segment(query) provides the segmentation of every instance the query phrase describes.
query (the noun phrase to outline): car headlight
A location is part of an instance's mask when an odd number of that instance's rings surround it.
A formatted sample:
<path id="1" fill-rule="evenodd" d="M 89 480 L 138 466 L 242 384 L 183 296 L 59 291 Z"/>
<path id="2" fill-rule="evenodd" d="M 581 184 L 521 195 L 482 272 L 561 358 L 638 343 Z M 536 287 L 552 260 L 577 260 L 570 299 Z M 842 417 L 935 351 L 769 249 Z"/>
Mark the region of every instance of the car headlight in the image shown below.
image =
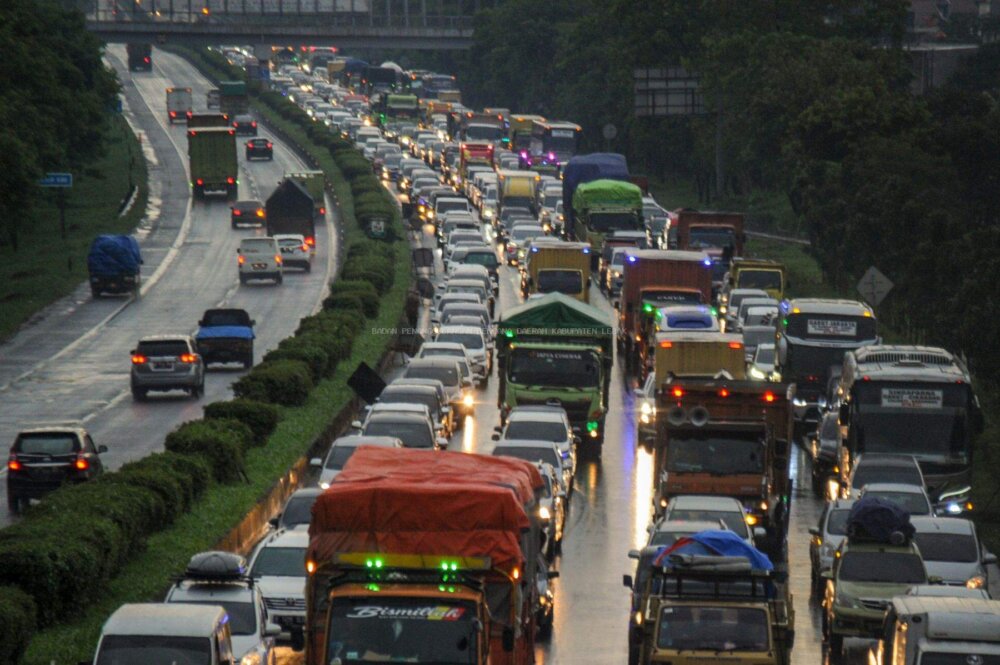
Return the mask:
<path id="1" fill-rule="evenodd" d="M 965 586 L 969 589 L 981 589 L 985 587 L 986 580 L 983 575 L 977 575 L 967 580 Z"/>
<path id="2" fill-rule="evenodd" d="M 759 369 L 755 366 L 750 368 L 749 373 L 752 378 L 760 380 L 764 380 L 767 378 L 765 373 Z"/>
<path id="3" fill-rule="evenodd" d="M 539 509 L 539 518 L 544 521 L 547 521 L 551 519 L 551 512 L 547 506 L 541 506 Z"/>
<path id="4" fill-rule="evenodd" d="M 320 482 L 319 485 L 321 489 L 325 490 L 329 488 L 330 487 L 330 483 L 326 482 Z"/>
<path id="5" fill-rule="evenodd" d="M 726 314 L 728 310 L 727 306 L 724 304 L 720 304 L 719 309 L 720 314 Z"/>
<path id="6" fill-rule="evenodd" d="M 793 405 L 797 407 L 803 407 L 807 406 L 807 401 L 803 398 L 799 397 L 795 397 L 792 401 Z"/>
<path id="7" fill-rule="evenodd" d="M 474 395 L 470 392 L 468 392 L 463 395 L 462 401 L 463 405 L 470 408 L 474 406 Z"/>
<path id="8" fill-rule="evenodd" d="M 655 413 L 654 407 L 647 401 L 643 401 L 640 408 L 640 412 L 644 415 L 651 415 Z"/>
<path id="9" fill-rule="evenodd" d="M 262 662 L 260 653 L 255 650 L 252 650 L 243 655 L 240 661 L 240 665 L 261 665 L 261 661 Z"/>
<path id="10" fill-rule="evenodd" d="M 492 218 L 494 215 L 494 211 L 491 209 L 486 208 L 488 209 L 484 209 L 483 214 L 484 218 Z"/>
<path id="11" fill-rule="evenodd" d="M 836 548 L 832 544 L 828 543 L 824 543 L 820 549 L 820 556 L 826 558 L 833 558 L 835 554 Z"/>
<path id="12" fill-rule="evenodd" d="M 837 590 L 835 598 L 835 605 L 845 609 L 858 609 L 862 608 L 859 600 L 839 590 Z"/>

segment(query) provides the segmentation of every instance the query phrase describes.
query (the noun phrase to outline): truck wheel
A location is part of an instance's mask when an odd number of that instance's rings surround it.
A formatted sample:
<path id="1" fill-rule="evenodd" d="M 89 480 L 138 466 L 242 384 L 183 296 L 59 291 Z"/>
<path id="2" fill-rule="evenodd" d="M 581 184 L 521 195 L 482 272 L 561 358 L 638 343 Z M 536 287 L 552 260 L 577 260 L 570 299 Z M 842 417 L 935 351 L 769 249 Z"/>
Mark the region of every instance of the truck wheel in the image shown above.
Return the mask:
<path id="1" fill-rule="evenodd" d="M 283 281 L 283 276 L 282 274 L 278 274 L 275 279 L 275 284 L 278 285 L 282 285 Z"/>
<path id="2" fill-rule="evenodd" d="M 101 289 L 97 286 L 95 285 L 91 285 L 91 287 L 92 297 L 96 299 L 100 297 L 101 293 Z"/>
<path id="3" fill-rule="evenodd" d="M 232 201 L 238 199 L 238 185 L 235 184 L 231 185 L 227 185 L 227 200 Z"/>
<path id="4" fill-rule="evenodd" d="M 145 389 L 134 387 L 132 387 L 131 391 L 134 401 L 138 402 L 142 402 L 146 400 L 147 395 L 147 391 Z"/>
<path id="5" fill-rule="evenodd" d="M 246 354 L 242 362 L 245 369 L 250 369 L 253 365 L 253 354 L 252 350 Z"/>
<path id="6" fill-rule="evenodd" d="M 239 281 L 241 285 L 243 285 L 247 284 L 247 279 L 246 275 L 242 274 L 239 274 Z"/>

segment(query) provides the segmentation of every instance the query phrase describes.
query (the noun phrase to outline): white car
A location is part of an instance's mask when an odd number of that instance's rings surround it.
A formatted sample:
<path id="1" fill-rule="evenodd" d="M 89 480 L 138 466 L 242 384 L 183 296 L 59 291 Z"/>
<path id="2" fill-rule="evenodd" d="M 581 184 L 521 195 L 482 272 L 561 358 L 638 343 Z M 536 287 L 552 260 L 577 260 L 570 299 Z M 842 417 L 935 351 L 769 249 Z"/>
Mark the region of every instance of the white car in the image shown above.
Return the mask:
<path id="1" fill-rule="evenodd" d="M 573 434 L 571 425 L 564 409 L 556 406 L 516 406 L 509 412 L 504 429 L 497 428 L 498 433 L 493 436 L 495 441 L 503 442 L 521 440 L 542 440 L 551 441 L 557 445 L 561 456 L 569 470 L 568 484 L 572 488 L 572 475 L 575 470 L 575 447 L 579 442 L 579 438 Z"/>
<path id="2" fill-rule="evenodd" d="M 572 473 L 562 457 L 557 445 L 553 442 L 540 440 L 502 440 L 497 442 L 491 455 L 512 457 L 535 463 L 541 462 L 551 465 L 555 470 L 560 483 L 560 490 L 565 493 L 568 501 L 572 485 Z"/>
<path id="3" fill-rule="evenodd" d="M 310 459 L 310 466 L 318 470 L 320 474 L 318 484 L 320 488 L 327 489 L 359 446 L 365 445 L 400 448 L 404 446 L 398 438 L 392 437 L 348 435 L 340 437 L 334 441 L 325 459 L 319 458 Z"/>
<path id="4" fill-rule="evenodd" d="M 732 497 L 718 496 L 682 495 L 671 498 L 662 517 L 663 520 L 708 521 L 717 523 L 721 520 L 727 528 L 743 538 L 748 544 L 753 545 L 755 537 L 762 537 L 767 534 L 764 529 L 759 527 L 752 530 L 747 522 L 743 506 L 738 500 Z"/>
<path id="5" fill-rule="evenodd" d="M 269 279 L 280 285 L 283 280 L 283 262 L 277 241 L 272 237 L 248 237 L 241 240 L 237 250 L 238 260 L 238 272 L 240 284 L 245 284 L 252 279 Z"/>
<path id="6" fill-rule="evenodd" d="M 480 296 L 474 293 L 451 293 L 447 294 L 442 294 L 430 316 L 431 324 L 439 324 L 441 320 L 441 315 L 445 307 L 450 303 L 471 303 L 486 306 L 483 302 Z"/>
<path id="7" fill-rule="evenodd" d="M 256 548 L 251 559 L 249 574 L 261 591 L 271 620 L 281 628 L 278 642 L 290 642 L 301 639 L 305 624 L 305 594 L 306 576 L 305 561 L 309 538 L 308 530 L 279 530 L 267 536 Z"/>
<path id="8" fill-rule="evenodd" d="M 447 342 L 458 343 L 465 347 L 472 362 L 472 368 L 474 376 L 478 377 L 481 384 L 486 384 L 492 370 L 492 353 L 487 341 L 485 333 L 481 328 L 466 326 L 442 326 L 434 338 L 434 342 Z"/>
<path id="9" fill-rule="evenodd" d="M 273 237 L 277 242 L 281 255 L 284 267 L 300 267 L 306 272 L 311 272 L 312 252 L 310 248 L 307 244 L 304 236 L 300 234 L 275 234 Z"/>

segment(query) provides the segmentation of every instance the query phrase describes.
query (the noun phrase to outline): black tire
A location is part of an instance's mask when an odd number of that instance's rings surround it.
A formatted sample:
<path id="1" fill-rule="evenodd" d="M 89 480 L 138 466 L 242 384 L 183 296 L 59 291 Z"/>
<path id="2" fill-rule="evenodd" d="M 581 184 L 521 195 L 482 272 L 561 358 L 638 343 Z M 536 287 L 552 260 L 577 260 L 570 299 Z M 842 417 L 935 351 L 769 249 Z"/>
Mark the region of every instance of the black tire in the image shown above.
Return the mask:
<path id="1" fill-rule="evenodd" d="M 244 369 L 250 369 L 253 365 L 253 353 L 251 350 L 244 358 L 242 362 Z"/>
<path id="2" fill-rule="evenodd" d="M 193 387 L 189 390 L 190 394 L 193 399 L 198 400 L 204 393 L 204 382 L 203 381 L 198 385 Z"/>
<path id="3" fill-rule="evenodd" d="M 278 285 L 282 285 L 283 283 L 283 276 L 282 274 L 278 274 L 275 279 L 275 284 Z"/>
<path id="4" fill-rule="evenodd" d="M 246 275 L 241 273 L 240 275 L 239 273 L 239 281 L 241 285 L 246 285 L 248 280 L 247 279 Z"/>
<path id="5" fill-rule="evenodd" d="M 831 632 L 828 639 L 828 644 L 830 659 L 830 663 L 839 663 L 842 661 L 843 653 L 843 643 L 844 639 L 842 635 L 836 634 Z"/>
<path id="6" fill-rule="evenodd" d="M 22 513 L 26 502 L 19 497 L 8 492 L 7 498 L 8 508 L 9 512 L 15 515 L 18 515 Z"/>
<path id="7" fill-rule="evenodd" d="M 311 273 L 311 262 L 307 262 L 304 267 L 304 271 L 307 273 Z"/>
<path id="8" fill-rule="evenodd" d="M 134 401 L 138 402 L 142 402 L 146 400 L 147 396 L 147 391 L 144 389 L 136 387 L 132 387 L 131 390 L 132 396 Z"/>

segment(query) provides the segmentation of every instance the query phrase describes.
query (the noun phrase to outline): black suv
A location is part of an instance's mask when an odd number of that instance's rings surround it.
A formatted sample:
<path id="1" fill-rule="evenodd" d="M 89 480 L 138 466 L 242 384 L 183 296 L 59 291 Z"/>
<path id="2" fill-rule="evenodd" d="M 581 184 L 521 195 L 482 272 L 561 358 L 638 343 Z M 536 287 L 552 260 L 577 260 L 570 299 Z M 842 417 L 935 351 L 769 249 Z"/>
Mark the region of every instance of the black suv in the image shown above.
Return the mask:
<path id="1" fill-rule="evenodd" d="M 237 115 L 234 119 L 232 125 L 237 135 L 242 135 L 257 136 L 257 122 L 249 115 Z"/>
<path id="2" fill-rule="evenodd" d="M 256 158 L 260 158 L 269 161 L 273 160 L 273 145 L 270 139 L 264 138 L 254 138 L 247 141 L 245 145 L 245 156 L 248 161 Z"/>
<path id="3" fill-rule="evenodd" d="M 28 506 L 28 499 L 38 499 L 65 484 L 88 481 L 103 473 L 103 465 L 99 455 L 107 451 L 106 446 L 96 446 L 88 433 L 81 427 L 52 426 L 27 429 L 19 432 L 11 449 L 7 465 L 8 474 L 7 485 L 8 508 L 11 512 L 18 513 Z"/>
<path id="4" fill-rule="evenodd" d="M 266 209 L 264 205 L 261 201 L 253 200 L 236 201 L 231 207 L 231 227 L 235 229 L 241 226 L 245 225 L 261 227 L 265 225 L 266 221 Z"/>

